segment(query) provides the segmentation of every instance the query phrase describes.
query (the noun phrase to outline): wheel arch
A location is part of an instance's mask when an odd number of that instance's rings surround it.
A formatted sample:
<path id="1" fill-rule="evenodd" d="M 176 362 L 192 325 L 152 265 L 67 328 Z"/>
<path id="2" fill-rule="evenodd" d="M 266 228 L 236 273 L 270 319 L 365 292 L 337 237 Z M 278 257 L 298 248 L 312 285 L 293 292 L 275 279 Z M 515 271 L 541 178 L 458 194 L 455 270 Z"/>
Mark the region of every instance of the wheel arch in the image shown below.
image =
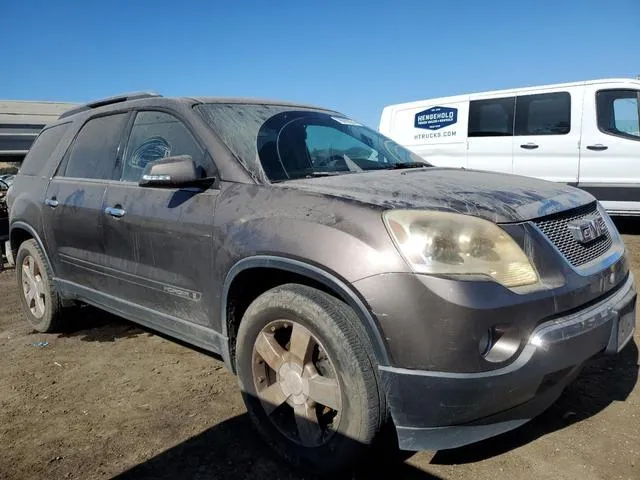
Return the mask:
<path id="1" fill-rule="evenodd" d="M 222 334 L 225 339 L 223 346 L 222 356 L 227 366 L 235 373 L 235 337 L 233 321 L 239 325 L 240 319 L 234 319 L 230 311 L 230 293 L 234 284 L 241 274 L 253 270 L 266 269 L 284 272 L 301 277 L 320 287 L 343 301 L 352 308 L 361 321 L 372 347 L 375 359 L 379 365 L 390 365 L 387 346 L 383 339 L 379 325 L 369 310 L 363 299 L 343 280 L 336 275 L 314 265 L 299 260 L 283 257 L 268 255 L 258 255 L 241 259 L 230 269 L 224 281 L 221 302 L 221 322 Z"/>
<path id="2" fill-rule="evenodd" d="M 41 238 L 35 229 L 30 225 L 21 221 L 16 221 L 11 224 L 10 231 L 10 241 L 12 253 L 12 257 L 15 259 L 20 244 L 29 239 L 34 239 L 38 245 L 44 257 L 50 272 L 55 275 L 52 264 L 50 260 Z"/>

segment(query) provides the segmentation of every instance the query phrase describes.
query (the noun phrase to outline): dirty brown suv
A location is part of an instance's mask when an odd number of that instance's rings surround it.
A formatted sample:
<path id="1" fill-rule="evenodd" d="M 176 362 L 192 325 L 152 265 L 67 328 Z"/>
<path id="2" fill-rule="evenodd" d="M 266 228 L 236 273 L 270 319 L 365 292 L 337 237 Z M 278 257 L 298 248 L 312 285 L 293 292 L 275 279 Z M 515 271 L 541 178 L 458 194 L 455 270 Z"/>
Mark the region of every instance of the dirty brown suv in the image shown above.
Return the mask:
<path id="1" fill-rule="evenodd" d="M 571 187 L 526 178 L 460 169 L 436 168 L 391 140 L 334 111 L 282 102 L 207 98 L 166 98 L 148 93 L 102 99 L 67 112 L 39 134 L 8 194 L 10 220 L 9 257 L 14 258 L 25 316 L 36 330 L 49 333 L 64 326 L 66 306 L 87 303 L 222 356 L 228 368 L 237 374 L 249 414 L 265 439 L 293 463 L 330 472 L 351 465 L 387 430 L 403 450 L 451 448 L 492 436 L 521 425 L 553 403 L 590 357 L 618 353 L 633 336 L 636 292 L 621 240 L 611 220 L 591 195 Z"/>

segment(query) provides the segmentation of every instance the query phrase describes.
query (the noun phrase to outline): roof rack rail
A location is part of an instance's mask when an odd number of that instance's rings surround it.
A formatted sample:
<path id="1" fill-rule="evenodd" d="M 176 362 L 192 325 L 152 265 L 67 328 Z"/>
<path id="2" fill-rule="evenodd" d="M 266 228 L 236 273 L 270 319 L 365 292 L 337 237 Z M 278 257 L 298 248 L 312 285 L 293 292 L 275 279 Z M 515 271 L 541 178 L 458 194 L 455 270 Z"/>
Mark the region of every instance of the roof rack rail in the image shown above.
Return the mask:
<path id="1" fill-rule="evenodd" d="M 158 97 L 162 95 L 152 92 L 131 92 L 109 97 L 87 103 L 69 110 L 63 113 L 58 117 L 61 119 L 85 111 L 99 107 L 131 100 Z"/>

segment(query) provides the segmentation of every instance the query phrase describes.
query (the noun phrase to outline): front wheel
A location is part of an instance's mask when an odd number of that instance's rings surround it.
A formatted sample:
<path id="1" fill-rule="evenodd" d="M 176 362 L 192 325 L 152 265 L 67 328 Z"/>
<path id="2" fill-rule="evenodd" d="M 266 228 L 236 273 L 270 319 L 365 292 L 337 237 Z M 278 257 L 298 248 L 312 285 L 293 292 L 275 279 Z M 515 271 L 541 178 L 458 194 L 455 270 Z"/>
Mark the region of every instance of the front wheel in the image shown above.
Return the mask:
<path id="1" fill-rule="evenodd" d="M 359 332 L 358 318 L 348 306 L 328 294 L 306 286 L 289 284 L 265 292 L 250 305 L 243 318 L 238 331 L 236 363 L 240 386 L 250 417 L 266 441 L 295 466 L 328 473 L 339 471 L 351 466 L 373 441 L 383 422 L 385 408 L 381 403 L 376 376 L 366 341 Z"/>

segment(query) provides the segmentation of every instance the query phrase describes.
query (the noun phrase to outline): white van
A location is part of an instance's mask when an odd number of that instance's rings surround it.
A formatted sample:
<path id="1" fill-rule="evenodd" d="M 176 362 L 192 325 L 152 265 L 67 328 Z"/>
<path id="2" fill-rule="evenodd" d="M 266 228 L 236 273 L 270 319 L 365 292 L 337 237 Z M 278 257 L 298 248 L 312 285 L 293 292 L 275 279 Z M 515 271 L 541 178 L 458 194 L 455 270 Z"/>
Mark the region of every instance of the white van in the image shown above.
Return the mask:
<path id="1" fill-rule="evenodd" d="M 610 213 L 618 215 L 640 215 L 640 81 L 631 79 L 607 79 L 470 94 L 388 106 L 383 109 L 379 128 L 382 133 L 414 151 L 434 165 L 498 171 L 535 177 L 575 185 L 593 194 Z"/>

